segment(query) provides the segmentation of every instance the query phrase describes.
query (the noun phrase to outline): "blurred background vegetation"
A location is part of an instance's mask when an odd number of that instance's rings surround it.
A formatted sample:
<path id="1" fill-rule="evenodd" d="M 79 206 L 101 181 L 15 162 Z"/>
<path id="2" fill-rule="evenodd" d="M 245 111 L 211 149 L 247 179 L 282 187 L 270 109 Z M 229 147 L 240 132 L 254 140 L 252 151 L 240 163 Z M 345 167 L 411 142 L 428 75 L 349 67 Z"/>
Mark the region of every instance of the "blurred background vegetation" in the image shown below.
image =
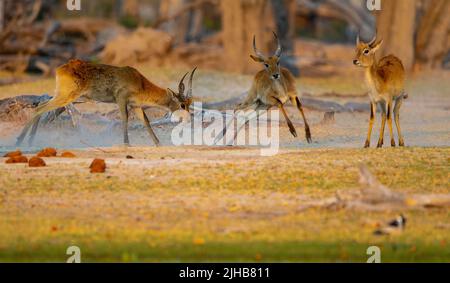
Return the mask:
<path id="1" fill-rule="evenodd" d="M 258 46 L 263 52 L 271 53 L 275 47 L 271 31 L 276 31 L 281 38 L 285 53 L 282 63 L 297 75 L 323 77 L 348 74 L 354 52 L 355 39 L 359 31 L 363 40 L 370 40 L 378 29 L 378 36 L 385 41 L 381 56 L 393 53 L 401 58 L 408 70 L 412 72 L 449 69 L 450 55 L 450 0 L 381 0 L 382 11 L 368 11 L 367 0 L 113 0 L 81 1 L 81 11 L 68 11 L 65 0 L 0 0 L 0 69 L 15 76 L 25 73 L 51 76 L 55 68 L 70 59 L 77 58 L 118 65 L 180 66 L 185 67 L 198 66 L 202 68 L 239 73 L 252 73 L 260 67 L 248 61 L 248 55 L 252 53 L 252 38 L 256 34 Z M 0 84 L 7 84 L 17 79 L 3 79 Z"/>

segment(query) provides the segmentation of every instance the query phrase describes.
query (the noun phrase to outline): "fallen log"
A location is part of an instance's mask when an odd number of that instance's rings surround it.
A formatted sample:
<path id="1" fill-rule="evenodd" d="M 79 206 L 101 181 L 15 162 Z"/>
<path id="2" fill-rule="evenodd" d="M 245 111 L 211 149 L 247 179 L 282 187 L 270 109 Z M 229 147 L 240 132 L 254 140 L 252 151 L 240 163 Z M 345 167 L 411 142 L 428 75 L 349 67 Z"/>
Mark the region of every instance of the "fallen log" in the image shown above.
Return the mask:
<path id="1" fill-rule="evenodd" d="M 366 112 L 370 111 L 370 106 L 366 103 L 362 103 L 350 102 L 343 105 L 336 102 L 321 99 L 313 98 L 309 96 L 306 96 L 301 98 L 304 107 L 308 109 L 317 111 L 326 112 L 344 113 L 347 112 Z M 235 109 L 236 105 L 243 101 L 247 95 L 246 93 L 240 96 L 231 98 L 227 100 L 223 101 L 217 102 L 204 103 L 204 108 L 218 110 L 224 110 Z"/>
<path id="2" fill-rule="evenodd" d="M 369 104 L 350 102 L 343 105 L 336 102 L 308 97 L 303 97 L 302 100 L 305 108 L 312 110 L 328 113 L 362 112 L 369 112 Z M 26 95 L 0 100 L 0 119 L 4 119 L 12 113 L 16 113 L 22 109 L 31 108 L 35 108 L 40 104 L 52 99 L 49 95 L 45 94 L 41 96 Z M 238 103 L 239 103 L 245 98 L 246 94 L 219 102 L 206 103 L 202 104 L 205 109 L 214 110 L 227 110 L 234 109 Z M 67 110 L 65 107 L 54 111 L 53 115 L 57 117 Z M 73 104 L 81 103 L 81 101 L 78 101 Z M 14 117 L 9 117 L 10 119 Z"/>
<path id="3" fill-rule="evenodd" d="M 39 106 L 39 105 L 48 101 L 53 98 L 46 94 L 41 96 L 26 95 L 0 100 L 0 121 L 10 121 L 19 120 L 23 119 L 23 111 L 27 109 L 33 109 Z M 53 121 L 57 117 L 61 115 L 62 113 L 67 112 L 74 121 L 73 112 L 73 105 L 69 104 L 68 106 L 57 109 L 48 113 L 43 119 L 43 123 L 48 123 Z"/>
<path id="4" fill-rule="evenodd" d="M 301 211 L 314 208 L 335 209 L 361 210 L 366 211 L 399 211 L 423 209 L 438 208 L 446 209 L 450 208 L 450 194 L 431 194 L 427 195 L 423 194 L 417 194 L 409 195 L 396 192 L 381 184 L 365 165 L 361 165 L 359 170 L 361 189 L 357 190 L 347 190 L 337 193 L 335 197 L 328 198 L 320 200 L 305 200 L 298 210 Z"/>

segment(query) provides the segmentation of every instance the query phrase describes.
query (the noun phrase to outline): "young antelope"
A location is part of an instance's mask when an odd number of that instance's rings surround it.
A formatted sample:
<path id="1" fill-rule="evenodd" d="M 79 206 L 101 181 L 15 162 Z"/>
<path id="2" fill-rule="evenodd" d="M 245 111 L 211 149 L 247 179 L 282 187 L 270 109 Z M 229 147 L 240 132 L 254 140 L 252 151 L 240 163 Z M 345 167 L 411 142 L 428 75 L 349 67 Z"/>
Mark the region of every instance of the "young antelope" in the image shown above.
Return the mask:
<path id="1" fill-rule="evenodd" d="M 383 40 L 377 40 L 377 35 L 368 43 L 362 42 L 358 34 L 356 45 L 356 56 L 353 62 L 354 65 L 365 69 L 365 75 L 366 83 L 369 89 L 369 94 L 371 102 L 370 107 L 370 117 L 369 128 L 365 148 L 369 148 L 371 139 L 372 130 L 374 122 L 377 105 L 381 107 L 381 114 L 382 120 L 380 134 L 377 147 L 382 148 L 384 141 L 384 135 L 386 119 L 388 123 L 390 134 L 392 147 L 396 147 L 393 130 L 392 113 L 393 112 L 398 134 L 400 147 L 405 145 L 400 126 L 400 109 L 403 102 L 408 96 L 404 89 L 405 81 L 405 70 L 400 59 L 392 55 L 384 57 L 379 60 L 376 59 L 376 53 L 383 44 Z"/>

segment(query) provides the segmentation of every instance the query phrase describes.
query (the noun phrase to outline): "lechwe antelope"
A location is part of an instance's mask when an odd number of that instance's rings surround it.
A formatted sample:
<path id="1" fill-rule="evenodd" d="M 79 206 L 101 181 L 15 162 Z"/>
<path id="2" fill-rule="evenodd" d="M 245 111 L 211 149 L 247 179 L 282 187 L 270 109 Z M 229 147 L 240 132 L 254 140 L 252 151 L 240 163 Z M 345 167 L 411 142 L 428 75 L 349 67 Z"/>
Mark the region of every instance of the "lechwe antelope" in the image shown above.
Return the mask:
<path id="1" fill-rule="evenodd" d="M 183 119 L 188 119 L 189 115 L 188 111 L 193 100 L 192 93 L 192 82 L 196 67 L 190 74 L 188 89 L 185 96 L 185 87 L 184 80 L 189 73 L 186 73 L 180 82 L 178 93 L 170 89 L 163 89 L 152 83 L 148 80 L 135 69 L 130 67 L 118 67 L 107 65 L 95 64 L 79 60 L 73 60 L 68 63 L 59 67 L 56 71 L 56 86 L 55 95 L 52 100 L 38 107 L 32 119 L 24 128 L 17 140 L 17 146 L 21 145 L 30 127 L 33 125 L 30 136 L 30 145 L 36 133 L 41 116 L 45 113 L 67 105 L 82 97 L 100 102 L 111 103 L 117 103 L 123 124 L 123 140 L 125 144 L 129 144 L 128 129 L 128 108 L 133 109 L 138 117 L 145 125 L 154 143 L 159 146 L 159 141 L 150 124 L 150 120 L 145 113 L 143 107 L 150 106 L 157 106 L 169 109 L 172 113 L 178 110 L 184 110 L 181 115 Z"/>
<path id="2" fill-rule="evenodd" d="M 382 121 L 380 135 L 377 147 L 382 148 L 384 141 L 384 135 L 386 119 L 388 122 L 391 140 L 391 144 L 394 148 L 396 145 L 393 132 L 392 113 L 393 112 L 398 132 L 400 146 L 404 146 L 404 140 L 401 132 L 400 121 L 400 110 L 403 100 L 409 96 L 404 92 L 405 76 L 405 70 L 400 59 L 392 55 L 387 56 L 382 58 L 378 61 L 375 56 L 375 54 L 383 44 L 383 40 L 377 40 L 377 35 L 368 43 L 362 42 L 358 34 L 356 46 L 356 56 L 353 62 L 355 66 L 363 67 L 365 70 L 366 83 L 369 89 L 369 94 L 371 102 L 371 110 L 368 134 L 367 139 L 365 144 L 365 148 L 370 147 L 370 143 L 377 105 L 380 105 Z M 395 101 L 395 107 L 392 106 Z"/>
<path id="3" fill-rule="evenodd" d="M 283 114 L 285 118 L 291 133 L 295 137 L 297 137 L 297 132 L 288 116 L 284 106 L 289 99 L 293 105 L 297 107 L 300 112 L 304 122 L 306 138 L 308 144 L 312 142 L 310 129 L 299 98 L 298 97 L 294 77 L 289 70 L 280 66 L 280 59 L 282 55 L 282 48 L 278 36 L 274 33 L 275 39 L 278 45 L 276 52 L 273 56 L 267 57 L 260 52 L 256 46 L 256 37 L 253 38 L 253 46 L 255 55 L 249 55 L 254 61 L 263 64 L 264 69 L 257 73 L 255 77 L 251 88 L 245 101 L 237 106 L 236 111 L 247 110 L 268 110 L 275 106 L 279 108 Z M 247 117 L 247 121 L 257 118 L 259 114 L 256 112 L 256 116 L 251 116 Z M 222 133 L 223 138 L 224 137 L 229 124 Z M 235 137 L 236 138 L 240 130 L 238 127 Z M 246 126 L 242 124 L 241 128 Z"/>

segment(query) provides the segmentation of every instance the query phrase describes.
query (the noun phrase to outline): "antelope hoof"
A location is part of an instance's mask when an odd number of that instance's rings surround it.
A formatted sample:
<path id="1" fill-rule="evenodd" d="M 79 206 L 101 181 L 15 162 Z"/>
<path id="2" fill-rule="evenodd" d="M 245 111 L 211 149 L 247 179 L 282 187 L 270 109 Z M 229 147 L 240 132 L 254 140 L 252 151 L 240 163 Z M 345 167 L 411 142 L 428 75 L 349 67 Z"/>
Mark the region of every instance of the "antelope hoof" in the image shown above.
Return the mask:
<path id="1" fill-rule="evenodd" d="M 309 144 L 313 143 L 312 142 L 312 136 L 309 128 L 307 128 L 306 131 L 306 139 Z"/>
<path id="2" fill-rule="evenodd" d="M 396 144 L 394 139 L 391 140 L 391 145 L 392 147 L 396 147 Z"/>
<path id="3" fill-rule="evenodd" d="M 365 143 L 364 149 L 365 148 L 370 148 L 370 142 L 368 139 Z"/>
<path id="4" fill-rule="evenodd" d="M 298 136 L 295 130 L 292 130 L 290 131 L 292 135 L 296 138 L 298 137 Z"/>
<path id="5" fill-rule="evenodd" d="M 377 145 L 377 148 L 382 148 L 384 143 L 384 141 L 382 140 L 380 140 Z"/>
<path id="6" fill-rule="evenodd" d="M 402 138 L 399 142 L 399 146 L 402 147 L 406 146 L 405 145 L 404 141 Z"/>

